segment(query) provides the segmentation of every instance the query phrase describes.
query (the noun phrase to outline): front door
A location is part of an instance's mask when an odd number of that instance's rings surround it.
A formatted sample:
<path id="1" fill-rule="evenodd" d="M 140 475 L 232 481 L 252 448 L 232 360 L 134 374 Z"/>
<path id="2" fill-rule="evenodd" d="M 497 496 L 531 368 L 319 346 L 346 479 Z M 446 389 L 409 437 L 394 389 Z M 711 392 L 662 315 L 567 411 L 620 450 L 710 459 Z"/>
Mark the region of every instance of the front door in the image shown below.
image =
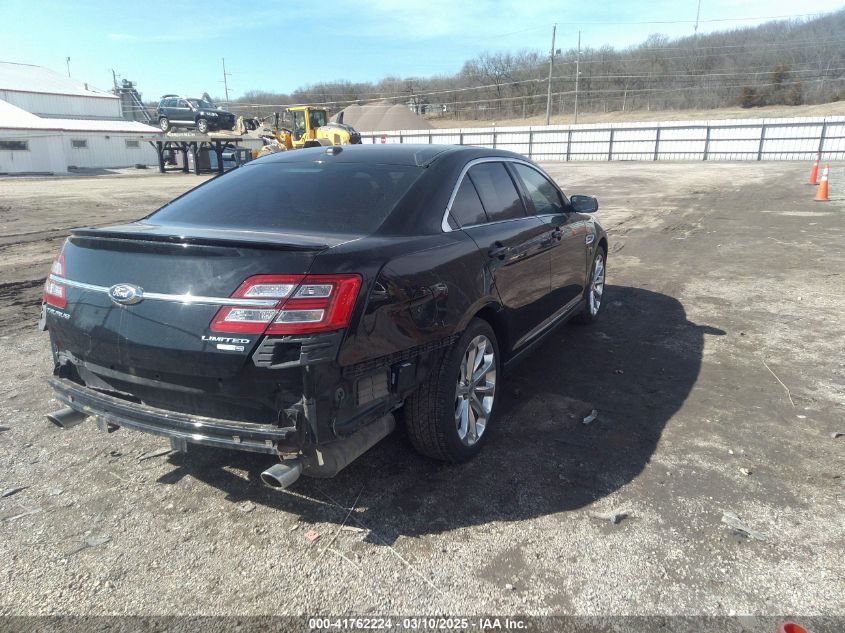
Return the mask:
<path id="1" fill-rule="evenodd" d="M 523 203 L 510 174 L 502 162 L 483 162 L 471 167 L 460 186 L 451 209 L 453 216 L 486 257 L 487 268 L 495 284 L 512 334 L 511 349 L 515 350 L 527 341 L 529 333 L 536 329 L 548 315 L 550 282 L 550 254 L 549 227 L 535 216 L 527 214 Z"/>
<path id="2" fill-rule="evenodd" d="M 176 106 L 172 110 L 172 114 L 170 117 L 171 121 L 175 121 L 181 123 L 194 123 L 193 111 L 187 101 L 183 99 L 176 100 Z"/>
<path id="3" fill-rule="evenodd" d="M 574 306 L 583 295 L 587 273 L 586 232 L 586 225 L 582 216 L 571 211 L 562 194 L 554 184 L 539 171 L 528 165 L 519 163 L 511 164 L 524 190 L 532 212 L 552 229 L 553 245 L 551 253 L 551 297 L 555 308 L 550 315 L 554 317 Z"/>

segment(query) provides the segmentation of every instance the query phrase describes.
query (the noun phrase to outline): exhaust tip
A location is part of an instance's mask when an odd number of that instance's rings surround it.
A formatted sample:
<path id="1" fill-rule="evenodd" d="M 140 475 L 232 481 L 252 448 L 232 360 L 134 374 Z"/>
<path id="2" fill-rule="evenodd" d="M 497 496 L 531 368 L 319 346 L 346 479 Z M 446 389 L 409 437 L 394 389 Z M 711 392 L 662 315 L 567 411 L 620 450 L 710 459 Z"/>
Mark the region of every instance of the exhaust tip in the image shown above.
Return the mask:
<path id="1" fill-rule="evenodd" d="M 66 429 L 71 428 L 79 424 L 85 420 L 87 415 L 68 407 L 52 412 L 46 416 L 49 421 L 58 427 Z"/>
<path id="2" fill-rule="evenodd" d="M 265 486 L 278 490 L 282 490 L 287 488 L 297 481 L 302 472 L 302 465 L 299 459 L 289 459 L 284 461 L 269 468 L 261 473 L 261 479 Z"/>

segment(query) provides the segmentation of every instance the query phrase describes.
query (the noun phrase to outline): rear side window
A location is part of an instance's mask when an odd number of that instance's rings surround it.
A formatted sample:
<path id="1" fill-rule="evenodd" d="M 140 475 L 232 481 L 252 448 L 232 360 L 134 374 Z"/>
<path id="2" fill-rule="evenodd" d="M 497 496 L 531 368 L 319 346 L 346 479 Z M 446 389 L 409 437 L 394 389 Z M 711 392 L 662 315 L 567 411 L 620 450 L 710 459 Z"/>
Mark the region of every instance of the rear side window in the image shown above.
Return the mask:
<path id="1" fill-rule="evenodd" d="M 377 164 L 336 163 L 332 164 L 255 162 L 212 180 L 180 197 L 145 219 L 149 223 L 243 230 L 289 232 L 297 230 L 360 234 L 370 233 L 380 225 L 423 172 L 420 167 Z"/>
<path id="2" fill-rule="evenodd" d="M 538 215 L 560 214 L 564 212 L 563 203 L 560 194 L 553 184 L 544 176 L 534 169 L 525 165 L 514 164 L 515 170 L 522 181 L 534 207 L 534 212 Z"/>
<path id="3" fill-rule="evenodd" d="M 468 173 L 476 188 L 490 222 L 525 217 L 525 210 L 516 188 L 504 165 L 497 162 L 483 163 L 471 167 Z"/>
<path id="4" fill-rule="evenodd" d="M 457 192 L 450 211 L 452 216 L 458 223 L 462 227 L 485 223 L 487 222 L 487 216 L 475 187 L 472 182 L 468 177 L 464 177 L 462 182 Z"/>

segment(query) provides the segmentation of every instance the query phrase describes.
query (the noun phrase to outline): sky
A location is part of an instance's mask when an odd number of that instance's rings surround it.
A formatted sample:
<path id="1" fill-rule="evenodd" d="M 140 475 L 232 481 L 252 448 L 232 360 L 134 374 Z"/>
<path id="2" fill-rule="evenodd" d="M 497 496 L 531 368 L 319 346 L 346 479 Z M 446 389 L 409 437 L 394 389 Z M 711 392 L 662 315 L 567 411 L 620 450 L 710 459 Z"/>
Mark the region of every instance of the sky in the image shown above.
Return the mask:
<path id="1" fill-rule="evenodd" d="M 597 48 L 605 44 L 621 47 L 637 44 L 651 34 L 660 32 L 671 37 L 692 35 L 699 0 L 606 0 L 599 2 L 548 0 L 353 0 L 289 1 L 147 0 L 143 2 L 0 0 L 0 60 L 36 64 L 66 73 L 66 57 L 70 57 L 70 76 L 104 90 L 112 86 L 112 74 L 134 81 L 146 100 L 154 101 L 166 93 L 224 97 L 222 60 L 225 56 L 230 98 L 236 98 L 251 90 L 288 93 L 304 85 L 333 80 L 376 81 L 388 75 L 404 77 L 456 73 L 465 61 L 485 51 L 549 50 L 552 24 L 558 23 L 556 48 L 575 48 L 580 28 L 582 45 Z M 806 4 L 788 0 L 700 0 L 700 33 L 759 24 L 773 17 L 834 11 L 843 7 L 842 0 L 817 0 Z"/>

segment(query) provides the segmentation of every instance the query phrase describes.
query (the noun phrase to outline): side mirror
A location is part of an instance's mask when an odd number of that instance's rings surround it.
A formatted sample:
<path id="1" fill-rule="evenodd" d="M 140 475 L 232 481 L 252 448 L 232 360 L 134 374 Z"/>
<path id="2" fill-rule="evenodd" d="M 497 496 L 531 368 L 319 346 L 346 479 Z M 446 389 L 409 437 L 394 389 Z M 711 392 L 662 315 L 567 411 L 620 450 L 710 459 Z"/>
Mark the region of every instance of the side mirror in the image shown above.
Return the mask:
<path id="1" fill-rule="evenodd" d="M 597 212 L 599 207 L 597 199 L 593 196 L 581 195 L 572 195 L 570 198 L 570 205 L 573 211 L 580 213 L 593 213 Z"/>

